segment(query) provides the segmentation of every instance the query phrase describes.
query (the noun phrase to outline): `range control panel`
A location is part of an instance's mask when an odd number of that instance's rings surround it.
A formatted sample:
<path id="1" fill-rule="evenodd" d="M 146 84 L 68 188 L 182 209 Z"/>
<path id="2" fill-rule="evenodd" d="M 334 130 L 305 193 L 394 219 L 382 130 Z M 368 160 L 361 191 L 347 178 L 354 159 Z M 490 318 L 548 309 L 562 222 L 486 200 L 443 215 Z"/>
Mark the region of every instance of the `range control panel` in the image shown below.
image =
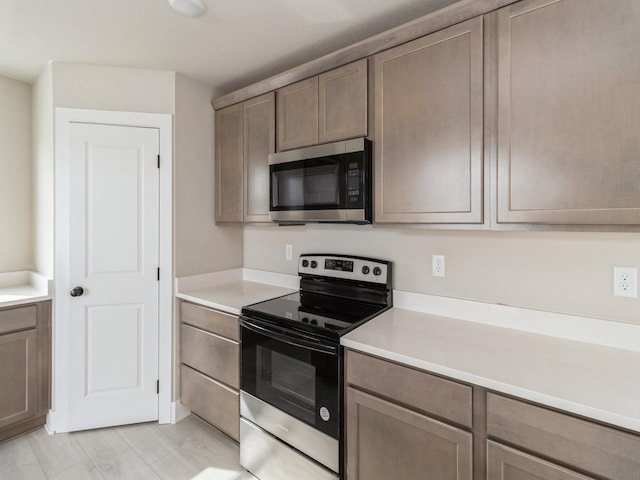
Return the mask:
<path id="1" fill-rule="evenodd" d="M 390 262 L 386 261 L 361 257 L 324 254 L 304 254 L 300 256 L 298 270 L 299 274 L 308 274 L 326 277 L 348 279 L 358 281 L 363 281 L 388 285 L 391 280 L 390 275 L 391 273 Z"/>

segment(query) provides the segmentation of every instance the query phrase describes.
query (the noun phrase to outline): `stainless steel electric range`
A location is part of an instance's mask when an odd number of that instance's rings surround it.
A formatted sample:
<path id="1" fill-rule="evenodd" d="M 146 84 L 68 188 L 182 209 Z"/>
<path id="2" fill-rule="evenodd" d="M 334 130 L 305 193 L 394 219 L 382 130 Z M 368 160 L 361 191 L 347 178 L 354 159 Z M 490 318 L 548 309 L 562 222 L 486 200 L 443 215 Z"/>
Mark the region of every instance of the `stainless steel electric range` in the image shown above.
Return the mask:
<path id="1" fill-rule="evenodd" d="M 241 330 L 240 457 L 242 466 L 261 480 L 333 480 L 343 478 L 344 465 L 343 442 L 343 358 L 340 337 L 392 306 L 392 263 L 387 261 L 353 256 L 322 254 L 306 254 L 299 257 L 300 292 L 243 307 L 240 320 Z"/>

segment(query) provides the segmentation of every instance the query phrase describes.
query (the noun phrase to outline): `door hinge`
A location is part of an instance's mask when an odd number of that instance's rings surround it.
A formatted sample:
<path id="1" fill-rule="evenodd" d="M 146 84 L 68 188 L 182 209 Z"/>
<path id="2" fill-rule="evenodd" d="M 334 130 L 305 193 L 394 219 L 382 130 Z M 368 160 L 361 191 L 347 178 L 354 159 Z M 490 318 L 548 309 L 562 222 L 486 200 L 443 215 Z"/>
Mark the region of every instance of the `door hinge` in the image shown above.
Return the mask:
<path id="1" fill-rule="evenodd" d="M 161 280 L 160 279 L 160 268 L 157 268 L 157 281 Z"/>
<path id="2" fill-rule="evenodd" d="M 159 380 L 157 380 L 157 394 L 159 394 Z"/>
<path id="3" fill-rule="evenodd" d="M 157 158 L 157 168 L 160 168 L 160 156 L 158 153 Z"/>

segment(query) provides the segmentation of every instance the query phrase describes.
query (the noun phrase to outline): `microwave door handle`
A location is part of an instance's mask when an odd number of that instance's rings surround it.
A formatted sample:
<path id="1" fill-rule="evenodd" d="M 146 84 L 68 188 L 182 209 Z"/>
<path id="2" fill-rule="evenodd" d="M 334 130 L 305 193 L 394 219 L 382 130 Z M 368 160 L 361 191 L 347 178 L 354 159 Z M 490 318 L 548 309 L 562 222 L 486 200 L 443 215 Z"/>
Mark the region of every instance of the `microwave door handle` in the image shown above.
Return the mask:
<path id="1" fill-rule="evenodd" d="M 266 328 L 253 324 L 241 319 L 240 323 L 242 327 L 259 334 L 284 343 L 288 345 L 306 349 L 325 354 L 332 355 L 337 355 L 337 347 L 318 344 L 290 337 L 290 336 L 274 332 Z"/>

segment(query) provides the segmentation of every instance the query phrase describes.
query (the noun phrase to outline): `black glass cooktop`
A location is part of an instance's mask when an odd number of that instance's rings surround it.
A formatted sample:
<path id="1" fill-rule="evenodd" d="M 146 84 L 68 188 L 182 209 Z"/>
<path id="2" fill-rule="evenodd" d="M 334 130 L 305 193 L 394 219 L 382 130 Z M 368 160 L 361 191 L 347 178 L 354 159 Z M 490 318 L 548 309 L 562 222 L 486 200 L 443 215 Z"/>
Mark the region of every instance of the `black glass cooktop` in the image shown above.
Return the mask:
<path id="1" fill-rule="evenodd" d="M 324 295 L 305 292 L 299 292 L 279 297 L 243 307 L 241 314 L 281 324 L 286 324 L 311 331 L 315 331 L 330 336 L 340 336 L 388 308 L 387 306 L 376 305 Z"/>

